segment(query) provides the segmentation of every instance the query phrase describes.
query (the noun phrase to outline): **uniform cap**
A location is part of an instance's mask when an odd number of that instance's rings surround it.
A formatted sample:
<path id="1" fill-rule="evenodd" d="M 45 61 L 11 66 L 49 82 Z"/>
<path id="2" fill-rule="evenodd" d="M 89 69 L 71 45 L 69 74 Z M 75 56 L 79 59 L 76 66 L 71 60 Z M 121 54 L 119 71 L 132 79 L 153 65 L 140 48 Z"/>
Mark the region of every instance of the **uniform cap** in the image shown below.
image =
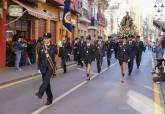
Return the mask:
<path id="1" fill-rule="evenodd" d="M 44 33 L 43 37 L 44 39 L 48 39 L 52 37 L 51 33 Z"/>

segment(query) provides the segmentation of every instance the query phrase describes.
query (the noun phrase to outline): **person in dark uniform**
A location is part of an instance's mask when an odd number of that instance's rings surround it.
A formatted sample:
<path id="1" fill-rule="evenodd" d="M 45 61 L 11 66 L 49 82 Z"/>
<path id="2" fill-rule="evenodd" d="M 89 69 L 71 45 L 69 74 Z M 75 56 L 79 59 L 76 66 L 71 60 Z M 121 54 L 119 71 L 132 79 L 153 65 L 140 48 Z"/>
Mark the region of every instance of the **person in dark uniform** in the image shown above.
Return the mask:
<path id="1" fill-rule="evenodd" d="M 91 38 L 89 35 L 86 39 L 86 43 L 84 44 L 82 58 L 83 56 L 83 60 L 86 66 L 86 74 L 87 78 L 85 79 L 90 80 L 90 74 L 91 64 L 94 59 L 94 54 L 92 53 L 95 53 L 95 49 L 92 43 L 91 42 Z"/>
<path id="2" fill-rule="evenodd" d="M 108 68 L 110 66 L 110 62 L 112 53 L 114 50 L 114 44 L 111 39 L 111 36 L 108 36 L 108 42 L 107 40 L 105 44 L 106 46 L 106 50 L 107 58 Z"/>
<path id="3" fill-rule="evenodd" d="M 79 64 L 82 68 L 83 66 L 83 61 L 82 63 L 83 57 L 82 59 L 83 55 L 83 49 L 85 42 L 84 38 L 85 37 L 81 36 L 80 41 L 78 43 L 77 55 L 78 57 L 78 66 Z"/>
<path id="4" fill-rule="evenodd" d="M 74 57 L 74 61 L 78 61 L 78 45 L 79 39 L 77 38 L 74 39 L 76 40 L 72 43 L 74 43 L 73 48 Z"/>
<path id="5" fill-rule="evenodd" d="M 142 41 L 140 41 L 140 37 L 139 34 L 136 38 L 136 45 L 137 49 L 136 54 L 136 63 L 138 70 L 139 68 L 141 63 L 142 53 L 144 50 L 144 45 Z"/>
<path id="6" fill-rule="evenodd" d="M 61 65 L 63 69 L 64 73 L 68 72 L 67 71 L 67 69 L 66 62 L 68 57 L 69 51 L 68 47 L 69 47 L 68 39 L 66 35 L 65 38 L 62 42 L 61 46 L 59 46 L 59 57 L 61 57 Z"/>
<path id="7" fill-rule="evenodd" d="M 37 97 L 41 99 L 45 92 L 46 92 L 47 97 L 47 101 L 46 105 L 48 105 L 52 104 L 53 99 L 53 95 L 51 89 L 50 80 L 53 73 L 53 70 L 47 58 L 48 56 L 45 52 L 44 50 L 48 50 L 47 51 L 49 55 L 49 56 L 54 64 L 55 64 L 55 57 L 57 53 L 57 46 L 53 44 L 50 43 L 51 37 L 51 33 L 45 33 L 43 37 L 43 43 L 39 50 L 38 55 L 39 68 L 42 75 L 42 80 L 43 82 L 40 87 L 38 92 L 36 94 Z"/>
<path id="8" fill-rule="evenodd" d="M 114 51 L 115 57 L 117 60 L 117 49 L 119 45 L 119 44 L 121 41 L 121 39 L 119 35 L 118 34 L 117 39 L 114 43 Z"/>
<path id="9" fill-rule="evenodd" d="M 94 45 L 95 45 L 95 50 L 96 50 L 95 54 L 97 65 L 97 69 L 99 74 L 101 71 L 101 67 L 103 62 L 103 58 L 105 55 L 105 48 L 106 50 L 105 46 L 105 42 L 103 41 L 101 36 L 99 36 L 97 41 L 96 41 Z"/>
<path id="10" fill-rule="evenodd" d="M 128 42 L 129 48 L 130 58 L 128 62 L 128 75 L 130 76 L 132 72 L 134 63 L 134 60 L 136 55 L 136 51 L 137 47 L 136 49 L 135 39 L 133 35 L 130 35 L 129 37 L 129 41 Z"/>
<path id="11" fill-rule="evenodd" d="M 121 43 L 120 41 L 117 48 L 117 58 L 119 61 L 119 65 L 120 63 L 122 76 L 121 82 L 124 83 L 125 79 L 126 66 L 128 62 L 129 58 L 129 47 L 127 41 L 127 37 L 123 36 L 122 39 Z"/>

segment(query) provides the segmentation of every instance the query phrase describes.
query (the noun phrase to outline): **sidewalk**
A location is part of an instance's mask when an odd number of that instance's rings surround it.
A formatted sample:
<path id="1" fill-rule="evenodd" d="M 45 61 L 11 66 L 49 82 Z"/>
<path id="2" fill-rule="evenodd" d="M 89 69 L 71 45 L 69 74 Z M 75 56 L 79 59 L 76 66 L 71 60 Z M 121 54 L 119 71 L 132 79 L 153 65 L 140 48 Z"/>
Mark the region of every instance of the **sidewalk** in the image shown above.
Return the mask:
<path id="1" fill-rule="evenodd" d="M 161 82 L 160 85 L 160 90 L 162 94 L 162 97 L 164 101 L 160 101 L 163 102 L 164 106 L 163 105 L 164 109 L 164 113 L 165 111 L 165 82 Z"/>
<path id="2" fill-rule="evenodd" d="M 7 67 L 0 69 L 0 85 L 4 85 L 3 84 L 18 80 L 19 80 L 30 77 L 31 76 L 39 75 L 41 73 L 38 73 L 37 66 L 38 65 L 34 64 L 32 65 L 20 67 L 22 68 L 22 71 L 16 71 L 14 67 Z M 77 63 L 71 59 L 71 61 L 66 63 L 68 64 L 66 65 L 72 65 Z M 59 70 L 61 68 L 60 63 L 60 59 L 58 58 L 57 66 Z"/>

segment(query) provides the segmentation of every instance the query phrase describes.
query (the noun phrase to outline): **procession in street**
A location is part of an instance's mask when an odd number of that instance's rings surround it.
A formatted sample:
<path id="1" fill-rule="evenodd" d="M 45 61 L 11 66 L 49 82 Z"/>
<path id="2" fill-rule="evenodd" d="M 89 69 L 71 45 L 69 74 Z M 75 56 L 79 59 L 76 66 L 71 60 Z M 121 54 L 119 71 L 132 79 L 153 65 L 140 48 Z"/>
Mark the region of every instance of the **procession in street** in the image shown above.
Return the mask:
<path id="1" fill-rule="evenodd" d="M 164 114 L 165 110 L 165 27 L 164 0 L 138 0 L 140 1 L 132 0 L 34 0 L 2 0 L 0 3 L 0 80 L 0 114 Z M 158 9 L 155 15 L 151 11 L 155 9 Z"/>

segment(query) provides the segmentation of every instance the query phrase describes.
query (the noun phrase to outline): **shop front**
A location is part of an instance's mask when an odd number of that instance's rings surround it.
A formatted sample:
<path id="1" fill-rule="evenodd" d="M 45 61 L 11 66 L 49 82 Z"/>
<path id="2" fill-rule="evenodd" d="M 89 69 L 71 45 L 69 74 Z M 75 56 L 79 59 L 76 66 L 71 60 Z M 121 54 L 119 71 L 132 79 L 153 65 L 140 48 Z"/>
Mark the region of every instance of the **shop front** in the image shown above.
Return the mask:
<path id="1" fill-rule="evenodd" d="M 30 4 L 27 2 L 22 2 L 15 0 L 10 0 L 8 3 L 8 9 L 6 23 L 6 66 L 14 66 L 14 59 L 15 55 L 11 48 L 12 46 L 12 38 L 14 34 L 18 35 L 19 38 L 21 38 L 22 43 L 28 44 L 26 45 L 28 46 L 24 48 L 22 52 L 21 63 L 21 65 L 26 65 L 35 63 L 36 57 L 36 52 L 35 47 L 38 37 L 43 36 L 43 32 L 44 34 L 46 31 L 46 26 L 47 20 L 51 20 L 52 18 L 53 17 L 42 10 L 38 9 L 36 4 Z M 30 62 L 28 61 L 29 59 L 30 61 Z"/>

